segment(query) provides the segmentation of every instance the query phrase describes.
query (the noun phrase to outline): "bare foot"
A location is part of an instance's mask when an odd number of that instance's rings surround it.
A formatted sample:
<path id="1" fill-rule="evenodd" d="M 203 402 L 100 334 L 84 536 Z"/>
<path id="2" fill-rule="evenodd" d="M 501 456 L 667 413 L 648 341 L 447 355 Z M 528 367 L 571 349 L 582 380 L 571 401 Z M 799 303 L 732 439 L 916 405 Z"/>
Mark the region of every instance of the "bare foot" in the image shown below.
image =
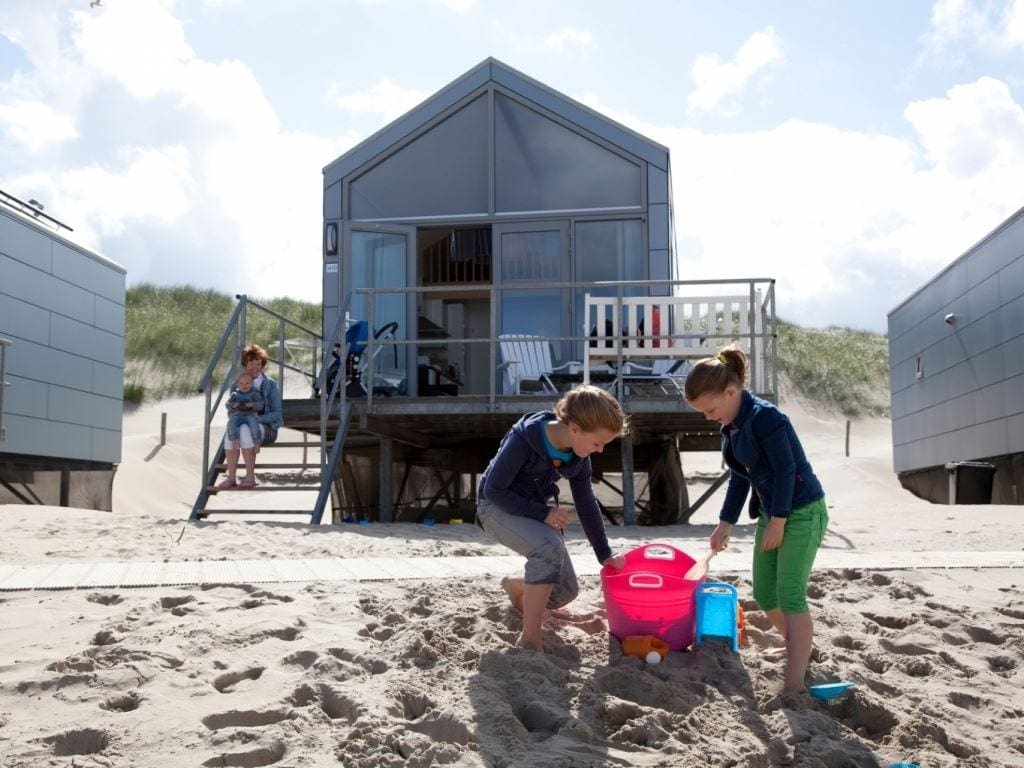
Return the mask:
<path id="1" fill-rule="evenodd" d="M 521 634 L 516 644 L 517 647 L 527 650 L 532 650 L 542 654 L 544 653 L 544 649 L 542 641 L 538 638 L 528 638 Z"/>
<path id="2" fill-rule="evenodd" d="M 504 577 L 501 581 L 501 586 L 508 596 L 511 604 L 515 609 L 521 613 L 523 612 L 523 603 L 524 583 L 522 578 L 516 577 Z"/>

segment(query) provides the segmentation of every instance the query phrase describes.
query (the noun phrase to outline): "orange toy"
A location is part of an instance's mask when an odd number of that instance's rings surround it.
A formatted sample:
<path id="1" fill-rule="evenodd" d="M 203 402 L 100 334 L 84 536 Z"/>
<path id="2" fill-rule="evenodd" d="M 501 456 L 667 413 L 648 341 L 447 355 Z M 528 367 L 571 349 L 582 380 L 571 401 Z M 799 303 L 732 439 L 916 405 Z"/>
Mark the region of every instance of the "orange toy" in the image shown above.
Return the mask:
<path id="1" fill-rule="evenodd" d="M 622 642 L 622 650 L 623 654 L 637 657 L 644 660 L 651 651 L 655 651 L 663 658 L 667 655 L 670 649 L 667 643 L 658 637 L 650 635 L 635 635 L 625 637 Z"/>

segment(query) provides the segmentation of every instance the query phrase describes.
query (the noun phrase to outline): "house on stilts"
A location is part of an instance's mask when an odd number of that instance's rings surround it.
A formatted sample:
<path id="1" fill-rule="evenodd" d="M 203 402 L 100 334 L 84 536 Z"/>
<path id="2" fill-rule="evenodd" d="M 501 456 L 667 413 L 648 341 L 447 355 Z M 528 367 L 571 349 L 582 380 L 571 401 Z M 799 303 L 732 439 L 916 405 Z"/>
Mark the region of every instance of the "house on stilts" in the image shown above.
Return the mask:
<path id="1" fill-rule="evenodd" d="M 549 408 L 566 389 L 584 382 L 606 387 L 621 399 L 632 423 L 631 433 L 594 458 L 595 477 L 622 497 L 607 513 L 628 523 L 667 523 L 685 520 L 691 512 L 679 451 L 719 449 L 718 428 L 686 405 L 680 389 L 691 362 L 736 339 L 752 356 L 752 388 L 769 399 L 776 396 L 774 280 L 766 278 L 685 281 L 680 278 L 674 246 L 669 150 L 494 59 L 488 59 L 323 168 L 323 325 L 305 329 L 242 296 L 199 389 L 207 393 L 207 449 L 193 518 L 253 510 L 244 495 L 276 489 L 297 491 L 301 484 L 266 482 L 253 491 L 216 492 L 215 484 L 223 468 L 221 403 L 227 389 L 226 361 L 237 361 L 253 312 L 271 316 L 271 372 L 285 379 L 285 426 L 304 439 L 281 439 L 275 446 L 304 454 L 302 460 L 275 461 L 276 448 L 258 454 L 268 471 L 292 470 L 309 479 L 309 505 L 273 511 L 309 514 L 311 521 L 353 519 L 414 521 L 438 517 L 472 518 L 476 481 L 506 430 L 524 412 Z"/>

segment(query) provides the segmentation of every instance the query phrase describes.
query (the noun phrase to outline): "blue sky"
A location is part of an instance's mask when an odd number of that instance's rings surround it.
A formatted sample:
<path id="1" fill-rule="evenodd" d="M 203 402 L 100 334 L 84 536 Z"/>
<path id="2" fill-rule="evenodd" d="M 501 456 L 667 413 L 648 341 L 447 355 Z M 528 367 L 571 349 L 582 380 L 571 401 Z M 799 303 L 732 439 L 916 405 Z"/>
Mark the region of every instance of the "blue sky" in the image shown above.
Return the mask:
<path id="1" fill-rule="evenodd" d="M 490 55 L 670 147 L 672 154 L 679 272 L 683 278 L 776 277 L 781 316 L 810 325 L 842 324 L 884 331 L 886 312 L 1024 204 L 1024 0 L 939 0 L 935 2 L 488 2 L 484 0 L 104 0 L 95 8 L 86 0 L 5 0 L 0 5 L 0 189 L 24 199 L 35 198 L 75 229 L 75 239 L 128 267 L 129 282 L 188 283 L 238 293 L 319 300 L 321 168 L 338 155 Z"/>

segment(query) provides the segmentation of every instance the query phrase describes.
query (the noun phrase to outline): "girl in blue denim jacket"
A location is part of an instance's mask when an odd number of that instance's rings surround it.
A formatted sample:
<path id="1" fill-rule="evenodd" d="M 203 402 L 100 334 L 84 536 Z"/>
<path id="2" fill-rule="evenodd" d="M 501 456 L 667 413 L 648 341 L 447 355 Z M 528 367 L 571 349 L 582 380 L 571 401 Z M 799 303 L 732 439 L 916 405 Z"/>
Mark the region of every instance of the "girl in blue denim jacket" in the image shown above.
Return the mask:
<path id="1" fill-rule="evenodd" d="M 813 625 L 806 598 L 809 574 L 829 521 L 823 491 L 788 417 L 773 404 L 744 390 L 747 365 L 746 354 L 735 344 L 723 349 L 717 356 L 700 360 L 688 375 L 683 393 L 689 403 L 711 420 L 721 423 L 723 457 L 730 470 L 729 488 L 709 544 L 714 552 L 724 549 L 750 492 L 750 516 L 757 519 L 753 568 L 754 599 L 786 640 L 786 670 L 783 692 L 791 693 L 805 690 L 804 678 L 813 648 Z"/>

